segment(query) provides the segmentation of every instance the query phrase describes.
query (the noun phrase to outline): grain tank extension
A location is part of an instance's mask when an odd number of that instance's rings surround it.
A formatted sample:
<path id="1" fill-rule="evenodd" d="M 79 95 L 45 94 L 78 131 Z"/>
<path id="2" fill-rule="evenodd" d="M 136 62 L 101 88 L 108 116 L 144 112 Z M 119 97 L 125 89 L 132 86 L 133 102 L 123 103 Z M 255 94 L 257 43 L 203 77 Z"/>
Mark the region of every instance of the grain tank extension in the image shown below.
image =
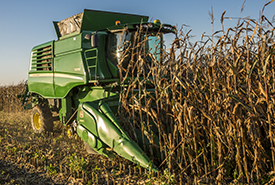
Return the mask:
<path id="1" fill-rule="evenodd" d="M 161 24 L 157 21 L 153 23 L 148 22 L 148 17 L 144 16 L 100 11 L 89 10 L 85 10 L 81 13 L 58 22 L 53 22 L 56 33 L 58 39 L 34 47 L 31 52 L 31 56 L 29 66 L 28 81 L 25 93 L 20 96 L 25 109 L 32 109 L 31 121 L 33 130 L 37 133 L 48 131 L 53 131 L 53 122 L 56 118 L 52 113 L 56 113 L 57 119 L 63 123 L 70 135 L 76 133 L 79 137 L 83 139 L 86 149 L 92 153 L 97 153 L 109 157 L 113 157 L 115 153 L 145 168 L 158 170 L 150 161 L 143 151 L 134 141 L 129 138 L 127 134 L 122 128 L 119 121 L 115 115 L 117 112 L 119 103 L 120 85 L 120 81 L 119 70 L 117 66 L 121 59 L 120 55 L 126 47 L 121 47 L 122 41 L 132 43 L 135 31 L 143 26 L 150 34 L 150 40 L 157 42 L 162 43 L 162 35 L 166 33 L 175 33 L 175 28 L 167 24 Z M 148 52 L 156 50 L 155 45 L 148 43 Z M 157 49 L 161 50 L 162 44 L 158 44 Z M 28 100 L 32 102 L 27 104 Z"/>

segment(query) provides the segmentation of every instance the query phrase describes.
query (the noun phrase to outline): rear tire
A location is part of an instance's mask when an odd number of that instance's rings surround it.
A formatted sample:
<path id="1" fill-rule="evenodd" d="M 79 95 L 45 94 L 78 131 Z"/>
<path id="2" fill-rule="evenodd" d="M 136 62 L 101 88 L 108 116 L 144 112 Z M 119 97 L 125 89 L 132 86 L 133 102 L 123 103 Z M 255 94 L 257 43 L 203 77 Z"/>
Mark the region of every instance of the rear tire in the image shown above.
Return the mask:
<path id="1" fill-rule="evenodd" d="M 49 131 L 52 132 L 53 130 L 53 125 L 54 127 L 52 115 L 48 107 L 43 105 L 37 105 L 32 109 L 31 118 L 31 124 L 33 129 L 35 133 L 41 133 L 45 131 Z"/>

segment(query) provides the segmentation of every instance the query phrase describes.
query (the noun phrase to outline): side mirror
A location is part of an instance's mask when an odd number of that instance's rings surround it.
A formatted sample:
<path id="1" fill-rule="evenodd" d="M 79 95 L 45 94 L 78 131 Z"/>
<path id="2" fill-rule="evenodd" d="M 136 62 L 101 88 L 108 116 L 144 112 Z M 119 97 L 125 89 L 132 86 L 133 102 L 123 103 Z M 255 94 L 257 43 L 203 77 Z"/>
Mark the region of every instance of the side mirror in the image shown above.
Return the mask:
<path id="1" fill-rule="evenodd" d="M 96 48 L 97 47 L 99 46 L 99 41 L 97 33 L 95 33 L 95 34 L 91 36 L 91 46 Z"/>

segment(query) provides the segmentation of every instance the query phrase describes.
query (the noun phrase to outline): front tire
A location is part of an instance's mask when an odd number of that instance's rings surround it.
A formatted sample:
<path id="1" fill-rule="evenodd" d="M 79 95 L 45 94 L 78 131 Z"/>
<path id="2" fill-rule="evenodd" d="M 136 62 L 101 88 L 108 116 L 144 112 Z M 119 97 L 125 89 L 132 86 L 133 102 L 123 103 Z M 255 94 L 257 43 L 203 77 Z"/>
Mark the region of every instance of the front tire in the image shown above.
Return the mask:
<path id="1" fill-rule="evenodd" d="M 49 131 L 52 132 L 53 130 L 53 120 L 52 115 L 48 107 L 46 106 L 41 105 L 37 105 L 32 109 L 31 118 L 31 124 L 33 129 L 35 133 L 41 133 L 45 131 Z"/>

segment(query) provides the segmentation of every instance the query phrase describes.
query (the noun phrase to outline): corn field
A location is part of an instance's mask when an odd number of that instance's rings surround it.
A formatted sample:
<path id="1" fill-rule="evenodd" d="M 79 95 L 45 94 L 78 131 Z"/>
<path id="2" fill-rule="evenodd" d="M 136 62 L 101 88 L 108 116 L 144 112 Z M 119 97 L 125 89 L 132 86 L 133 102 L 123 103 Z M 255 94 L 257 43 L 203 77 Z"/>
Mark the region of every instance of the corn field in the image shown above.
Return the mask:
<path id="1" fill-rule="evenodd" d="M 24 83 L 23 82 L 19 82 L 19 83 L 15 85 L 15 84 L 3 86 L 0 86 L 0 111 L 11 112 L 15 112 L 22 111 L 23 109 L 23 107 L 21 105 L 20 99 L 17 98 L 17 95 L 22 94 Z"/>
<path id="2" fill-rule="evenodd" d="M 201 40 L 190 45 L 190 31 L 186 33 L 179 31 L 179 37 L 174 40 L 169 51 L 163 51 L 159 60 L 152 54 L 143 52 L 146 45 L 146 40 L 150 37 L 145 37 L 143 41 L 138 40 L 139 35 L 148 35 L 147 30 L 140 29 L 136 34 L 136 44 L 132 44 L 133 49 L 124 52 L 125 59 L 131 54 L 132 58 L 127 68 L 123 68 L 123 61 L 120 65 L 121 74 L 126 71 L 125 75 L 121 75 L 121 80 L 125 82 L 125 89 L 122 93 L 121 119 L 125 122 L 125 126 L 133 138 L 138 141 L 135 130 L 140 129 L 143 140 L 141 144 L 160 169 L 168 168 L 170 172 L 175 173 L 177 178 L 181 175 L 183 179 L 192 177 L 195 183 L 223 183 L 227 182 L 260 183 L 274 183 L 275 159 L 274 147 L 275 111 L 275 97 L 274 26 L 263 14 L 258 21 L 250 19 L 240 19 L 234 28 L 224 29 L 223 23 L 226 18 L 224 12 L 220 19 L 223 29 L 214 33 L 206 39 L 203 34 Z M 153 85 L 153 92 L 148 90 L 148 83 Z M 126 83 L 128 77 L 132 77 L 131 81 Z M 270 2 L 264 5 L 263 11 Z"/>

